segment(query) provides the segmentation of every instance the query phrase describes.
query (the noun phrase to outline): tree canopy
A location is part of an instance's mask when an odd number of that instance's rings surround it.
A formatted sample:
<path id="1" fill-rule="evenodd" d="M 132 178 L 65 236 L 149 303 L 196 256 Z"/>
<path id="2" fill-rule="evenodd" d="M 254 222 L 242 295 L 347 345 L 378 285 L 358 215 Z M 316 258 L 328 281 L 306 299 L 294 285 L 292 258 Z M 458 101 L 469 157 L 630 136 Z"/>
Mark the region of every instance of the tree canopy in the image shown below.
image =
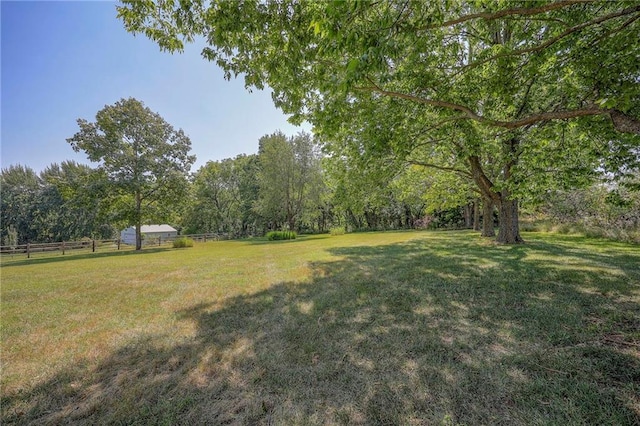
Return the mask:
<path id="1" fill-rule="evenodd" d="M 241 2 L 142 2 L 125 0 L 117 10 L 127 29 L 134 33 L 142 32 L 168 51 L 180 51 L 185 43 L 203 37 L 207 43 L 202 55 L 220 66 L 228 77 L 243 75 L 247 86 L 272 87 L 275 104 L 296 121 L 309 120 L 326 151 L 335 155 L 370 158 L 370 162 L 391 158 L 399 166 L 412 162 L 466 174 L 487 203 L 495 203 L 501 211 L 499 241 L 518 242 L 518 196 L 541 175 L 535 173 L 550 141 L 562 140 L 568 121 L 579 127 L 570 131 L 574 138 L 562 148 L 568 154 L 552 167 L 559 173 L 578 170 L 577 160 L 589 157 L 589 165 L 608 155 L 600 140 L 625 149 L 640 146 L 640 44 L 628 41 L 637 39 L 640 5 L 634 1 L 563 0 L 538 2 L 518 1 L 477 1 L 418 2 L 408 1 L 358 2 L 257 1 Z"/>
<path id="2" fill-rule="evenodd" d="M 304 132 L 289 138 L 280 131 L 260 138 L 258 159 L 260 165 L 257 176 L 259 195 L 255 205 L 256 212 L 267 221 L 271 223 L 271 228 L 279 229 L 285 226 L 290 230 L 296 230 L 304 215 L 318 205 L 321 193 L 322 179 L 319 157 L 315 149 L 311 135 Z"/>

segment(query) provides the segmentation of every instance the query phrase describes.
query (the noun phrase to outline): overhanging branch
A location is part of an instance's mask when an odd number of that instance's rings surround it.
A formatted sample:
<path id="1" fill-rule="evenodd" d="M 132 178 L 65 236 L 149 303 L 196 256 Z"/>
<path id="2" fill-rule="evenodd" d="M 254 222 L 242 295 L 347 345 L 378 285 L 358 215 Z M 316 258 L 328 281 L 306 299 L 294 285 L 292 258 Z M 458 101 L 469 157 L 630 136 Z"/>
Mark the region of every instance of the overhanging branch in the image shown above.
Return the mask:
<path id="1" fill-rule="evenodd" d="M 417 160 L 407 159 L 407 163 L 412 165 L 416 165 L 429 168 L 445 171 L 455 172 L 471 179 L 472 175 L 468 170 L 466 170 L 453 167 L 443 166 L 431 163 L 429 163 Z"/>
<path id="2" fill-rule="evenodd" d="M 416 95 L 393 91 L 386 90 L 377 85 L 372 82 L 372 86 L 360 87 L 355 87 L 356 90 L 365 90 L 374 91 L 382 95 L 407 100 L 443 109 L 453 110 L 462 113 L 457 119 L 471 119 L 485 125 L 495 127 L 499 127 L 512 130 L 554 120 L 563 120 L 581 117 L 590 116 L 606 115 L 611 117 L 615 128 L 620 132 L 640 134 L 640 120 L 625 114 L 617 110 L 605 109 L 593 106 L 571 110 L 545 112 L 531 115 L 520 119 L 509 121 L 494 120 L 483 116 L 477 113 L 467 106 L 446 101 L 424 98 Z"/>
<path id="3" fill-rule="evenodd" d="M 640 11 L 640 5 L 627 8 L 623 10 L 599 17 L 590 21 L 569 28 L 558 35 L 549 39 L 538 45 L 523 49 L 515 50 L 499 54 L 468 64 L 461 69 L 461 72 L 496 60 L 502 58 L 512 56 L 518 56 L 538 52 L 547 48 L 564 38 L 574 33 L 590 26 L 599 24 L 605 21 L 634 13 Z M 624 24 L 623 28 L 629 25 L 639 17 L 636 16 L 631 18 L 628 22 Z"/>
<path id="4" fill-rule="evenodd" d="M 426 30 L 453 26 L 467 21 L 476 19 L 493 20 L 508 16 L 516 15 L 523 16 L 529 16 L 544 13 L 563 8 L 580 3 L 590 3 L 594 0 L 562 0 L 536 7 L 530 8 L 519 8 L 507 9 L 495 12 L 483 12 L 461 16 L 461 17 L 443 22 L 438 24 L 430 25 L 419 29 L 422 30 Z"/>

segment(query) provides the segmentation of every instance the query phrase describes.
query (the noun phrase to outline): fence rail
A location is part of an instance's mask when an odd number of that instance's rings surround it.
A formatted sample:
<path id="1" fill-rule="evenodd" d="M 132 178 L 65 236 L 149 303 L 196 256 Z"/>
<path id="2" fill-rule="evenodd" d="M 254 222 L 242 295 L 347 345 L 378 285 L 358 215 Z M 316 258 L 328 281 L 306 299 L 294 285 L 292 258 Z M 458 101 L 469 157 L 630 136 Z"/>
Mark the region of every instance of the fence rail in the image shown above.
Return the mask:
<path id="1" fill-rule="evenodd" d="M 127 244 L 120 239 L 88 240 L 78 241 L 68 241 L 49 243 L 31 243 L 16 245 L 8 245 L 0 246 L 0 258 L 4 259 L 11 258 L 21 258 L 25 257 L 28 259 L 34 256 L 49 255 L 53 255 L 57 254 L 62 255 L 84 252 L 89 253 L 126 250 L 131 250 L 135 249 L 135 244 Z M 186 237 L 198 242 L 218 241 L 230 238 L 225 234 L 198 234 L 180 235 L 172 237 L 146 237 L 143 241 L 143 248 L 148 247 L 155 247 L 162 246 L 166 244 L 172 244 L 175 239 Z"/>

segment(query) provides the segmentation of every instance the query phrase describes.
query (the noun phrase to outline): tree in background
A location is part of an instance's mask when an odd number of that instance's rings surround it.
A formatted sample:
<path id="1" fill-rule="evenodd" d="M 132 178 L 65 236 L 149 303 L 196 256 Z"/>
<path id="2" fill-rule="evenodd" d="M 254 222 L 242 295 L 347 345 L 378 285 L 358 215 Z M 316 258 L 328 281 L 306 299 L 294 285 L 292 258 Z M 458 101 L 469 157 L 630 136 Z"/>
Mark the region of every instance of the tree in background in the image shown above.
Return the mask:
<path id="1" fill-rule="evenodd" d="M 259 217 L 254 208 L 259 196 L 259 187 L 258 176 L 260 164 L 257 153 L 250 155 L 238 155 L 235 159 L 238 164 L 239 176 L 239 192 L 241 203 L 240 207 L 241 217 L 241 227 L 237 234 L 241 236 L 252 236 L 262 232 L 262 225 L 259 224 Z"/>
<path id="2" fill-rule="evenodd" d="M 249 217 L 253 202 L 258 197 L 245 189 L 251 180 L 255 182 L 256 178 L 255 173 L 249 177 L 247 167 L 254 156 L 240 155 L 232 159 L 226 159 L 219 161 L 209 161 L 195 173 L 192 184 L 192 201 L 185 219 L 185 226 L 188 232 L 199 233 L 209 233 L 214 232 L 236 237 L 244 235 L 248 227 L 246 222 Z"/>
<path id="3" fill-rule="evenodd" d="M 35 171 L 28 167 L 20 165 L 12 165 L 2 171 L 0 178 L 0 185 L 2 189 L 1 206 L 1 222 L 3 243 L 15 242 L 21 244 L 38 240 L 38 231 L 34 226 L 34 219 L 37 214 L 38 197 L 42 188 L 42 181 Z"/>
<path id="4" fill-rule="evenodd" d="M 49 240 L 58 241 L 68 241 L 85 237 L 96 238 L 112 238 L 116 230 L 108 221 L 105 211 L 102 177 L 98 170 L 93 169 L 89 166 L 70 161 L 64 161 L 59 164 L 55 163 L 46 168 L 40 175 L 44 185 L 42 196 L 42 201 L 48 213 L 42 217 L 41 229 L 46 230 Z"/>
<path id="5" fill-rule="evenodd" d="M 202 54 L 223 68 L 227 76 L 244 74 L 246 86 L 273 87 L 275 104 L 298 121 L 309 120 L 328 152 L 341 152 L 341 145 L 360 138 L 362 149 L 350 153 L 360 155 L 369 151 L 392 149 L 401 159 L 425 144 L 451 146 L 470 170 L 472 179 L 485 200 L 496 205 L 500 214 L 498 242 L 519 243 L 519 194 L 539 176 L 526 171 L 531 165 L 521 155 L 526 151 L 531 159 L 544 157 L 545 147 L 534 133 L 545 128 L 560 139 L 561 123 L 568 119 L 595 133 L 619 134 L 610 140 L 637 147 L 640 123 L 638 43 L 628 42 L 637 39 L 640 5 L 631 1 L 592 1 L 570 0 L 534 2 L 419 2 L 397 1 L 371 2 L 206 2 L 199 0 L 184 2 L 142 2 L 125 0 L 117 10 L 129 32 L 142 32 L 169 51 L 181 50 L 184 42 L 203 36 L 209 43 Z M 485 168 L 486 164 L 500 172 L 492 178 Z"/>
<path id="6" fill-rule="evenodd" d="M 65 161 L 60 164 L 52 164 L 39 174 L 27 167 L 18 165 L 2 170 L 1 177 L 2 184 L 1 231 L 3 242 L 12 241 L 13 245 L 34 242 L 69 241 L 85 237 L 96 238 L 109 238 L 113 236 L 114 230 L 102 213 L 102 205 L 103 193 L 99 190 L 102 186 L 96 171 L 87 166 L 71 161 Z"/>
<path id="7" fill-rule="evenodd" d="M 189 154 L 191 142 L 182 130 L 175 130 L 158 114 L 153 112 L 141 102 L 132 98 L 119 100 L 113 105 L 106 106 L 96 114 L 96 121 L 92 122 L 82 119 L 78 120 L 80 131 L 67 140 L 76 152 L 84 151 L 91 161 L 99 163 L 98 169 L 106 175 L 108 186 L 107 193 L 114 219 L 136 227 L 136 250 L 140 250 L 142 245 L 141 225 L 147 221 L 155 221 L 166 220 L 171 217 L 172 210 L 184 200 L 187 186 L 186 176 L 196 157 Z"/>
<path id="8" fill-rule="evenodd" d="M 267 224 L 268 229 L 279 229 L 286 226 L 289 230 L 298 230 L 301 222 L 310 211 L 315 211 L 319 204 L 323 185 L 319 155 L 314 148 L 312 136 L 304 132 L 289 138 L 280 131 L 270 135 L 264 136 L 260 139 L 258 156 L 259 162 L 258 176 L 259 196 L 254 208 Z"/>

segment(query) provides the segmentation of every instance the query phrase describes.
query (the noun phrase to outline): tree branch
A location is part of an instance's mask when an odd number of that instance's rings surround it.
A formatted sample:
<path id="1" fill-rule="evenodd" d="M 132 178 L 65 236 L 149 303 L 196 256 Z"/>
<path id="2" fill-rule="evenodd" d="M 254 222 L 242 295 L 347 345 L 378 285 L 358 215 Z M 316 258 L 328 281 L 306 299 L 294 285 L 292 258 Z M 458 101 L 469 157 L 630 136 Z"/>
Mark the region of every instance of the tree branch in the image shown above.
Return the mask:
<path id="1" fill-rule="evenodd" d="M 482 167 L 479 157 L 474 155 L 467 158 L 471 171 L 472 177 L 474 181 L 477 185 L 483 195 L 484 196 L 492 200 L 496 203 L 500 203 L 501 201 L 500 195 L 494 191 L 494 185 L 492 181 L 486 176 Z"/>
<path id="2" fill-rule="evenodd" d="M 640 11 L 640 5 L 639 5 L 616 12 L 612 13 L 572 27 L 567 29 L 557 36 L 553 37 L 538 45 L 527 48 L 498 54 L 488 58 L 468 64 L 461 68 L 461 72 L 493 61 L 497 59 L 512 56 L 518 56 L 543 50 L 571 34 L 587 27 L 601 23 L 608 20 L 634 13 Z M 618 31 L 633 22 L 638 17 L 633 17 L 630 21 L 623 26 Z"/>
<path id="3" fill-rule="evenodd" d="M 476 19 L 493 20 L 512 15 L 527 16 L 543 13 L 571 6 L 572 5 L 580 3 L 590 3 L 594 0 L 562 0 L 551 3 L 541 6 L 532 8 L 519 8 L 507 9 L 496 12 L 483 12 L 461 16 L 461 17 L 440 23 L 419 28 L 419 30 L 426 30 L 453 26 L 467 21 Z"/>
<path id="4" fill-rule="evenodd" d="M 453 167 L 441 166 L 436 164 L 424 162 L 423 161 L 408 159 L 407 162 L 408 164 L 421 166 L 429 168 L 445 171 L 455 172 L 460 174 L 466 177 L 472 177 L 472 175 L 469 171 Z"/>
<path id="5" fill-rule="evenodd" d="M 479 121 L 494 121 L 485 118 L 479 115 L 469 108 L 465 106 L 449 102 L 424 98 L 416 95 L 413 95 L 400 92 L 385 90 L 375 83 L 369 78 L 367 78 L 373 86 L 355 87 L 353 88 L 357 90 L 367 90 L 376 92 L 386 96 L 409 100 L 428 105 L 447 109 L 451 109 L 462 112 L 469 118 Z M 458 117 L 462 119 L 466 117 Z"/>
<path id="6" fill-rule="evenodd" d="M 621 132 L 629 133 L 640 134 L 640 120 L 616 110 L 608 109 L 604 109 L 593 106 L 571 110 L 545 112 L 531 115 L 521 119 L 509 121 L 503 121 L 491 119 L 480 115 L 466 106 L 450 102 L 425 98 L 415 95 L 400 92 L 385 90 L 374 84 L 373 86 L 359 87 L 355 87 L 356 90 L 367 90 L 374 91 L 386 96 L 409 100 L 415 102 L 439 108 L 458 111 L 462 113 L 457 119 L 470 119 L 486 125 L 508 129 L 515 129 L 553 120 L 563 120 L 588 116 L 606 115 L 610 116 L 616 129 Z"/>
<path id="7" fill-rule="evenodd" d="M 640 135 L 640 120 L 616 110 L 612 110 L 609 114 L 615 127 L 618 131 L 626 133 L 630 133 Z"/>

